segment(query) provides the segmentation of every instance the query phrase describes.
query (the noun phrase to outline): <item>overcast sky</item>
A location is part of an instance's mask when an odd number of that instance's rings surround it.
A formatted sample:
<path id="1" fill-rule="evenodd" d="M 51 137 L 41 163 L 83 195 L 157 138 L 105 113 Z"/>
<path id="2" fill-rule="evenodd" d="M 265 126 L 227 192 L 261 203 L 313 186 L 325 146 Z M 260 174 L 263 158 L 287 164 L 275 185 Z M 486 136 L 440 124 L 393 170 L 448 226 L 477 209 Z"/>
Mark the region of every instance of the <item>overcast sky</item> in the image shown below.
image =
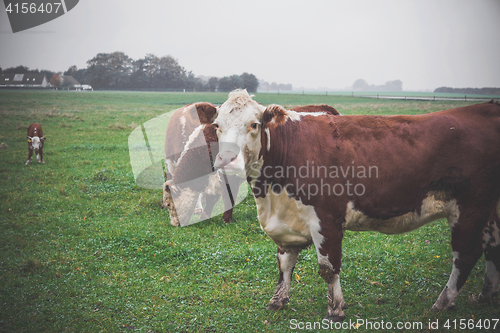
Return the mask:
<path id="1" fill-rule="evenodd" d="M 2 0 L 0 7 L 0 67 L 4 68 L 22 65 L 33 68 L 63 71 L 73 65 L 82 68 L 86 67 L 86 62 L 97 54 L 122 51 L 135 60 L 151 53 L 159 56 L 172 55 L 186 69 L 200 75 L 219 77 L 247 72 L 269 82 L 290 83 L 295 87 L 317 88 L 324 87 L 335 89 L 351 86 L 356 79 L 362 78 L 370 84 L 383 84 L 387 81 L 399 79 L 403 81 L 403 90 L 435 89 L 440 86 L 463 87 L 500 87 L 500 0 L 384 1 L 293 1 L 245 1 L 145 0 L 139 1 L 117 0 L 81 0 L 76 7 L 61 17 L 37 27 L 13 35 Z"/>

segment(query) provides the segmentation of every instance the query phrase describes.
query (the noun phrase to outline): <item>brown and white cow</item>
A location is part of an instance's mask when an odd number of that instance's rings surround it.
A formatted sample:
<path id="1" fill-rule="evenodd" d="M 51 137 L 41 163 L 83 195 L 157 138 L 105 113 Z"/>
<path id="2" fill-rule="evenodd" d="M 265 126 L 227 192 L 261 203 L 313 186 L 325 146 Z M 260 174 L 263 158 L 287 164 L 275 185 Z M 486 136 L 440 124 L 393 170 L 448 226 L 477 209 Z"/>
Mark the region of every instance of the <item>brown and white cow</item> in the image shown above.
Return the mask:
<path id="1" fill-rule="evenodd" d="M 167 170 L 165 176 L 167 180 L 163 187 L 162 208 L 167 207 L 169 211 L 171 224 L 175 226 L 186 225 L 194 213 L 201 213 L 200 220 L 209 218 L 216 203 L 222 195 L 224 205 L 223 222 L 228 223 L 233 222 L 232 209 L 234 203 L 233 192 L 236 196 L 240 185 L 244 182 L 244 178 L 240 178 L 236 176 L 226 176 L 214 171 L 213 160 L 218 152 L 217 137 L 212 123 L 216 115 L 216 106 L 206 102 L 187 105 L 176 111 L 172 116 L 167 126 L 165 144 L 165 151 Z M 205 199 L 205 208 L 202 207 L 202 199 Z"/>
<path id="2" fill-rule="evenodd" d="M 42 126 L 38 123 L 31 123 L 28 128 L 27 132 L 28 148 L 28 158 L 25 165 L 29 164 L 32 160 L 33 150 L 37 157 L 37 162 L 45 163 L 43 156 L 43 148 L 44 142 L 46 138 L 43 135 Z"/>
<path id="3" fill-rule="evenodd" d="M 447 218 L 452 233 L 453 264 L 449 280 L 432 308 L 438 311 L 454 307 L 456 298 L 475 264 L 484 251 L 486 259 L 486 271 L 480 301 L 489 301 L 498 290 L 500 279 L 500 219 L 498 213 L 500 194 L 500 106 L 493 103 L 480 104 L 456 109 L 414 116 L 333 116 L 327 113 L 298 113 L 275 105 L 264 108 L 256 103 L 245 91 L 234 91 L 220 108 L 214 123 L 217 128 L 220 142 L 230 141 L 242 148 L 238 151 L 221 151 L 222 158 L 216 160 L 216 166 L 229 174 L 245 170 L 255 198 L 260 226 L 278 246 L 279 281 L 269 305 L 269 309 L 282 309 L 288 301 L 292 274 L 300 251 L 311 244 L 315 244 L 319 265 L 319 275 L 328 283 L 328 320 L 343 321 L 345 305 L 339 280 L 344 230 L 377 231 L 388 234 L 405 233 L 440 218 Z"/>

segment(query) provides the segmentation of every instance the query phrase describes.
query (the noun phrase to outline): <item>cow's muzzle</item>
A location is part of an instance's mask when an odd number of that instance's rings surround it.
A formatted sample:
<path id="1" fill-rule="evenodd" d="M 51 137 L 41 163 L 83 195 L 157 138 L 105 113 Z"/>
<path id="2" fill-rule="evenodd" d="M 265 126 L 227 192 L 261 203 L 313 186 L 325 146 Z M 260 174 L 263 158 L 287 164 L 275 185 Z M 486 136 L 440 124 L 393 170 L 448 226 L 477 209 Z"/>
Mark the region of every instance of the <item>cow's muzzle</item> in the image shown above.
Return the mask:
<path id="1" fill-rule="evenodd" d="M 219 152 L 219 153 L 216 158 L 216 160 L 214 164 L 215 168 L 219 169 L 233 166 L 237 163 L 238 155 L 233 152 L 229 151 L 225 151 L 223 152 Z"/>

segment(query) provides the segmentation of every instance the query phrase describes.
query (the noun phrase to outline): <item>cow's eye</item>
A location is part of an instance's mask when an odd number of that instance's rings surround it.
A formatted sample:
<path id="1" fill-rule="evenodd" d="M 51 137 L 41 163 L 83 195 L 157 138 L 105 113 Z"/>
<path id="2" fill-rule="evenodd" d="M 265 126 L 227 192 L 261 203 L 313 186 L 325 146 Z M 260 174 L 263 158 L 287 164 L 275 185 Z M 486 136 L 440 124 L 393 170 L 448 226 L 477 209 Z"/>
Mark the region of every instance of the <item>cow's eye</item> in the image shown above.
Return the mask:
<path id="1" fill-rule="evenodd" d="M 251 126 L 252 129 L 257 129 L 258 123 L 253 123 Z"/>
<path id="2" fill-rule="evenodd" d="M 217 129 L 219 129 L 219 124 L 217 123 L 213 123 L 213 126 Z"/>

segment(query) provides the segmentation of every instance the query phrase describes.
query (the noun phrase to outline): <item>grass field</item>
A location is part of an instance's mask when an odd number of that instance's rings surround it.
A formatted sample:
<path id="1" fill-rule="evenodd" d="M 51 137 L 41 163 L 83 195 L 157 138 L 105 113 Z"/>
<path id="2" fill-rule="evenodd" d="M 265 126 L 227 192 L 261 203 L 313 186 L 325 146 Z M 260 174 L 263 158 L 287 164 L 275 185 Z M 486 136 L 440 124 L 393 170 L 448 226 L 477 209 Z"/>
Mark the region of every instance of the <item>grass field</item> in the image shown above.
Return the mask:
<path id="1" fill-rule="evenodd" d="M 291 319 L 300 322 L 320 321 L 327 311 L 326 284 L 319 276 L 315 251 L 312 247 L 302 252 L 294 275 L 290 302 L 284 310 L 274 313 L 266 309 L 278 278 L 275 244 L 260 230 L 252 197 L 234 208 L 235 223 L 224 226 L 221 216 L 184 228 L 170 227 L 167 210 L 160 210 L 161 190 L 147 190 L 136 186 L 130 164 L 127 142 L 128 136 L 133 129 L 152 118 L 191 102 L 200 101 L 224 103 L 227 93 L 69 92 L 37 91 L 0 91 L 0 142 L 8 146 L 0 151 L 0 332 L 291 332 Z M 427 323 L 438 321 L 442 332 L 446 323 L 458 326 L 461 320 L 499 319 L 500 308 L 498 299 L 491 305 L 477 304 L 476 297 L 481 290 L 485 259 L 480 260 L 460 294 L 455 312 L 434 313 L 429 310 L 448 280 L 451 269 L 450 233 L 445 221 L 440 221 L 408 234 L 390 236 L 374 233 L 346 232 L 343 245 L 342 289 L 347 303 L 346 320 L 364 319 L 374 322 L 421 322 L 424 328 L 400 331 L 426 331 Z M 325 103 L 333 106 L 344 114 L 416 114 L 473 104 L 468 102 L 436 102 L 381 100 L 351 97 L 312 95 L 257 94 L 255 99 L 264 105 L 275 103 L 287 106 Z M 27 158 L 26 129 L 30 122 L 41 122 L 46 138 L 44 150 L 45 164 L 23 165 Z M 481 331 L 477 327 L 466 331 Z"/>

